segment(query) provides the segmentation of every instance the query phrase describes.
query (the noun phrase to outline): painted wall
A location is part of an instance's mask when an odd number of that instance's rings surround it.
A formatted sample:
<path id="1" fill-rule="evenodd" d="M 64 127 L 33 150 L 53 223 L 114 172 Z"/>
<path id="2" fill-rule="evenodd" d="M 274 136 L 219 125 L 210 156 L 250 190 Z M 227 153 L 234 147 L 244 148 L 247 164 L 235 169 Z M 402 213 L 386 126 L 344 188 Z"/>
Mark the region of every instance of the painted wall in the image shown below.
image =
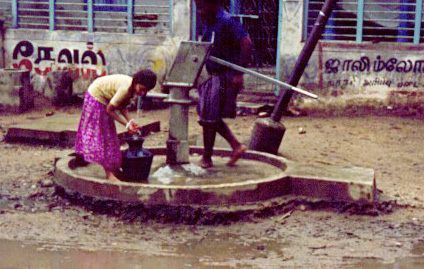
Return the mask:
<path id="1" fill-rule="evenodd" d="M 306 97 L 296 99 L 299 106 L 321 108 L 329 107 L 336 108 L 345 108 L 351 106 L 372 106 L 385 107 L 391 109 L 397 106 L 414 105 L 423 106 L 424 102 L 424 45 L 418 45 L 403 43 L 367 43 L 320 41 L 315 50 L 302 77 L 299 86 L 320 96 L 320 100 L 316 101 Z M 287 81 L 290 76 L 291 72 L 304 43 L 301 39 L 303 16 L 303 0 L 283 0 L 283 37 L 281 46 L 282 66 L 282 78 Z"/>
<path id="2" fill-rule="evenodd" d="M 101 75 L 121 73 L 130 75 L 142 68 L 149 68 L 157 72 L 160 82 L 164 77 L 173 62 L 178 47 L 181 40 L 188 40 L 190 31 L 189 0 L 174 0 L 174 35 L 158 34 L 116 34 L 96 32 L 94 33 L 74 31 L 58 31 L 23 29 L 6 29 L 4 45 L 7 68 L 19 68 L 31 70 L 31 80 L 34 86 L 34 90 L 43 94 L 47 97 L 52 97 L 54 88 L 52 74 L 56 71 L 65 70 L 69 72 L 74 81 L 74 93 L 84 92 L 93 79 Z M 155 90 L 160 91 L 160 84 Z"/>
<path id="3" fill-rule="evenodd" d="M 190 0 L 174 0 L 174 32 L 173 36 L 153 34 L 122 34 L 19 29 L 6 29 L 4 42 L 6 68 L 26 68 L 31 70 L 31 80 L 35 90 L 48 97 L 52 97 L 54 80 L 51 74 L 59 70 L 67 70 L 74 80 L 74 92 L 84 92 L 92 80 L 100 75 L 117 73 L 132 74 L 138 69 L 148 67 L 157 72 L 161 81 L 171 66 L 180 42 L 189 39 L 190 31 Z M 301 79 L 299 86 L 320 96 L 319 102 L 297 94 L 295 100 L 300 107 L 336 107 L 341 108 L 358 105 L 384 106 L 388 107 L 413 103 L 424 103 L 423 78 L 423 65 L 424 57 L 421 52 L 424 46 L 401 43 L 360 44 L 353 42 L 337 42 L 323 41 L 318 44 Z M 287 82 L 302 48 L 303 0 L 282 0 L 283 8 L 283 38 L 281 44 L 281 79 Z M 155 89 L 160 92 L 160 85 Z"/>

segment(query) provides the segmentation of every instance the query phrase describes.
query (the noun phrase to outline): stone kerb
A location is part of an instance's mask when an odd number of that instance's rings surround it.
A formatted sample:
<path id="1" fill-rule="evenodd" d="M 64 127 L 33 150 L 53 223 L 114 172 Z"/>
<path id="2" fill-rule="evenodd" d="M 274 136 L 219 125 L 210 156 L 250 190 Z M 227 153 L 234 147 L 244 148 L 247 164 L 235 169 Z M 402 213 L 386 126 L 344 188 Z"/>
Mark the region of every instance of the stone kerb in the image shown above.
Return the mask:
<path id="1" fill-rule="evenodd" d="M 248 150 L 241 159 L 251 160 L 266 163 L 280 169 L 280 172 L 268 177 L 230 183 L 226 182 L 202 185 L 175 185 L 121 182 L 117 183 L 108 182 L 94 175 L 83 175 L 75 172 L 79 167 L 75 163 L 74 157 L 67 155 L 58 158 L 55 168 L 55 182 L 69 193 L 78 193 L 84 196 L 128 202 L 138 202 L 148 205 L 166 205 L 179 206 L 183 205 L 196 206 L 209 206 L 253 204 L 276 198 L 283 198 L 291 195 L 330 201 L 354 203 L 376 203 L 376 189 L 375 174 L 373 169 L 357 167 L 343 167 L 323 165 L 310 165 L 297 163 L 279 156 Z M 166 155 L 166 147 L 148 148 L 154 155 Z M 221 157 L 227 157 L 231 155 L 231 150 L 225 149 L 217 149 L 214 154 Z M 190 147 L 190 154 L 201 154 L 203 149 L 196 147 Z"/>

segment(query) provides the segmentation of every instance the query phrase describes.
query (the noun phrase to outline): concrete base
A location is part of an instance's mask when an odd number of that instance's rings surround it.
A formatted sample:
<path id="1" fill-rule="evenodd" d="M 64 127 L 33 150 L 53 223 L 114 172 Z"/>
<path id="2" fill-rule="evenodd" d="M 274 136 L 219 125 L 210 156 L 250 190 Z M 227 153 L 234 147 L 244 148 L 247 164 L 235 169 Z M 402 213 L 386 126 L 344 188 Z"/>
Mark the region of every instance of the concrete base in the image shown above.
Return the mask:
<path id="1" fill-rule="evenodd" d="M 176 174 L 174 178 L 162 175 L 155 179 L 155 172 L 165 163 L 166 148 L 147 148 L 155 155 L 153 168 L 147 183 L 111 182 L 106 181 L 101 168 L 93 164 L 83 167 L 77 167 L 74 157 L 67 155 L 58 159 L 55 168 L 55 182 L 68 192 L 81 194 L 85 196 L 129 202 L 139 202 L 147 205 L 196 206 L 218 206 L 251 204 L 289 195 L 297 195 L 306 197 L 317 198 L 328 201 L 336 201 L 362 203 L 373 203 L 376 199 L 376 185 L 374 171 L 370 169 L 357 167 L 341 167 L 318 165 L 312 166 L 296 163 L 275 155 L 253 151 L 247 151 L 239 161 L 236 167 L 228 168 L 225 164 L 231 154 L 231 150 L 225 149 L 217 149 L 214 153 L 214 168 L 198 176 L 183 176 Z M 190 151 L 190 160 L 192 164 L 196 163 L 202 153 L 202 148 L 192 147 Z"/>
<path id="2" fill-rule="evenodd" d="M 168 139 L 166 143 L 167 149 L 167 163 L 170 164 L 185 164 L 190 162 L 189 149 L 189 145 L 188 140 L 172 140 Z"/>
<path id="3" fill-rule="evenodd" d="M 75 143 L 75 138 L 78 126 L 80 115 L 74 114 L 72 115 L 53 115 L 49 117 L 45 117 L 40 119 L 36 119 L 32 122 L 28 123 L 13 125 L 9 128 L 4 139 L 10 142 L 16 142 L 43 143 L 63 146 L 66 147 L 73 147 Z M 147 135 L 151 132 L 156 132 L 160 131 L 160 121 L 152 121 L 149 123 L 145 124 L 140 128 L 143 136 Z M 121 138 L 126 131 L 123 125 L 116 124 L 118 134 Z"/>

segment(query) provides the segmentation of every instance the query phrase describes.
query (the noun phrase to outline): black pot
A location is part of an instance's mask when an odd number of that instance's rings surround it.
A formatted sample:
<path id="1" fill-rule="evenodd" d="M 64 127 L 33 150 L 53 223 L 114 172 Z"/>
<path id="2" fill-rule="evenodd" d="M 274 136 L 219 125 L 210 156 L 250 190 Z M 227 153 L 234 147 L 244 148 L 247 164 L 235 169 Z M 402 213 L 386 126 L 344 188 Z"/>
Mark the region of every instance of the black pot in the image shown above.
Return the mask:
<path id="1" fill-rule="evenodd" d="M 146 182 L 148 178 L 150 171 L 153 159 L 153 154 L 147 150 L 142 147 L 144 140 L 145 139 L 137 135 L 129 135 L 124 138 L 130 147 L 122 152 L 122 172 L 123 180 L 127 181 L 138 182 Z"/>

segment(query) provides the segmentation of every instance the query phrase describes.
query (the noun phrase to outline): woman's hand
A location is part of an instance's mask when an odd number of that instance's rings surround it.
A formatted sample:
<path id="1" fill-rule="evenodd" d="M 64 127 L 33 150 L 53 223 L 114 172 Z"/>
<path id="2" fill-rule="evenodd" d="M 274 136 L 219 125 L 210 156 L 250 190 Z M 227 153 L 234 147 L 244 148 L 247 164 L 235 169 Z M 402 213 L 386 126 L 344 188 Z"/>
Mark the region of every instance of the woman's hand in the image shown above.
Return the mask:
<path id="1" fill-rule="evenodd" d="M 127 123 L 126 127 L 130 134 L 138 133 L 139 131 L 139 125 L 132 119 Z"/>

